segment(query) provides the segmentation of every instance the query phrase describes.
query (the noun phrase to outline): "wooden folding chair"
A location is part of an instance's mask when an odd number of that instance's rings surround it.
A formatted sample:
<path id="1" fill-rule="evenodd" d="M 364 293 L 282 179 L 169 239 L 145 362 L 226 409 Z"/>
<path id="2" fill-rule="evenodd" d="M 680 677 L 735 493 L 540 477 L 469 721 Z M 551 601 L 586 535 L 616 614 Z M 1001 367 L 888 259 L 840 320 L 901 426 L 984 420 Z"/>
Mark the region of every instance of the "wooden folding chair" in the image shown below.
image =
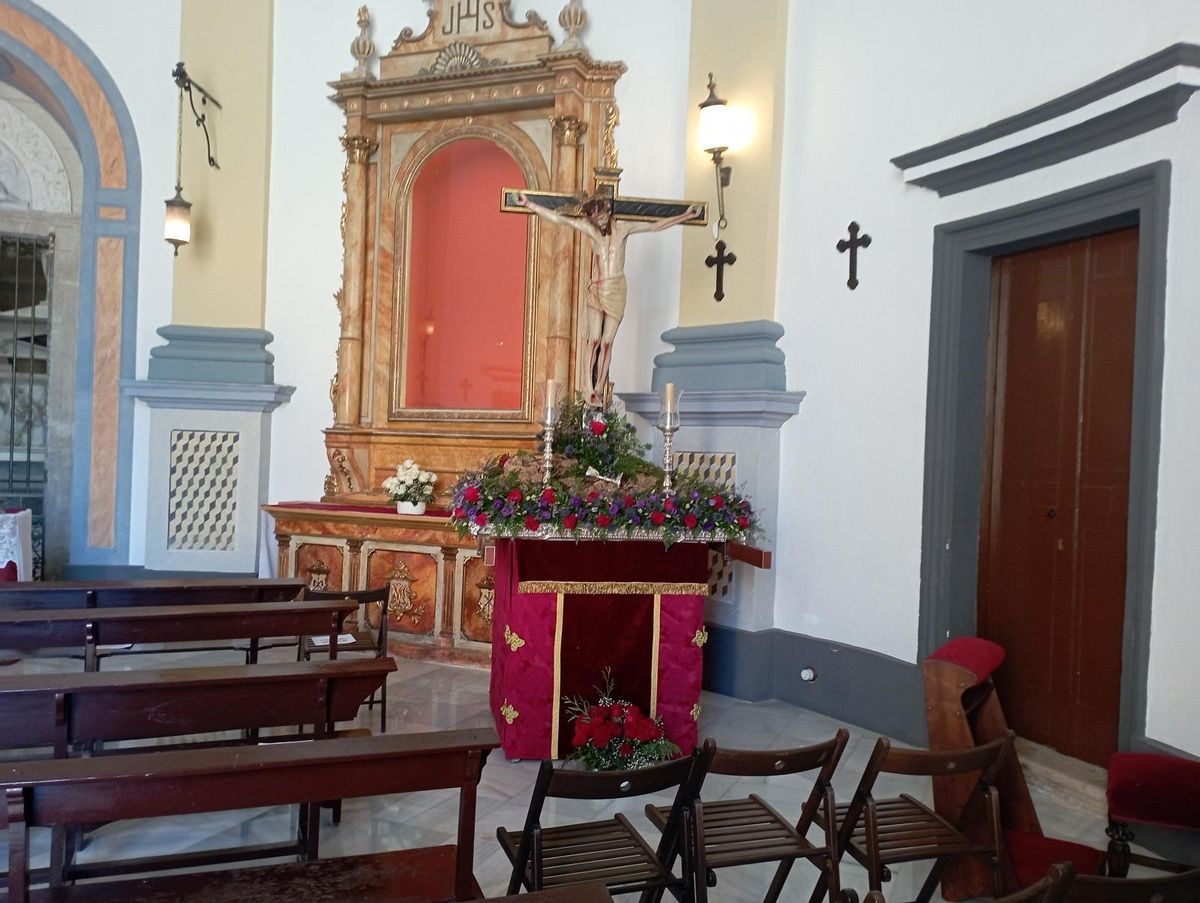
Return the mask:
<path id="1" fill-rule="evenodd" d="M 830 817 L 836 810 L 831 780 L 848 740 L 848 732 L 840 728 L 832 739 L 809 747 L 775 751 L 754 751 L 718 748 L 707 771 L 711 774 L 757 777 L 767 777 L 818 771 L 814 783 L 795 825 L 784 818 L 777 810 L 755 793 L 744 799 L 694 802 L 684 832 L 695 843 L 690 855 L 696 868 L 696 903 L 707 903 L 707 888 L 716 884 L 715 869 L 776 861 L 780 862 L 763 903 L 776 903 L 796 859 L 807 859 L 828 875 L 830 903 L 842 900 L 839 874 L 836 820 Z M 816 847 L 806 837 L 819 809 L 825 816 L 825 844 Z M 665 828 L 670 808 L 648 805 L 645 811 L 650 820 L 661 829 Z"/>
<path id="2" fill-rule="evenodd" d="M 968 750 L 938 752 L 892 748 L 889 739 L 879 738 L 852 800 L 837 808 L 838 846 L 867 869 L 871 890 L 880 891 L 882 882 L 890 878 L 890 864 L 931 859 L 935 862 L 917 898 L 917 903 L 929 901 L 948 863 L 962 856 L 984 856 L 992 870 L 995 895 L 1003 893 L 1003 875 L 1001 867 L 1002 836 L 997 793 L 993 783 L 1012 741 L 1010 736 Z M 878 801 L 873 795 L 874 784 L 881 773 L 932 777 L 977 772 L 979 776 L 956 822 L 951 823 L 908 794 Z M 965 831 L 983 806 L 991 835 L 984 841 L 973 840 Z M 825 894 L 827 879 L 822 875 L 809 901 L 815 903 Z M 815 823 L 825 828 L 825 821 L 819 812 Z"/>
<path id="3" fill-rule="evenodd" d="M 389 586 L 353 592 L 319 591 L 304 588 L 299 598 L 303 600 L 329 600 L 346 599 L 356 601 L 359 605 L 357 623 L 352 631 L 353 641 L 345 643 L 339 642 L 337 650 L 338 656 L 348 653 L 368 653 L 377 658 L 388 657 L 388 618 L 387 607 Z M 309 661 L 313 655 L 329 654 L 329 646 L 316 643 L 313 637 L 304 636 L 299 639 L 298 660 Z M 380 709 L 380 732 L 385 733 L 387 729 L 386 715 L 387 685 L 386 680 L 379 690 L 378 697 Z M 380 605 L 379 626 L 373 633 L 368 615 L 372 605 Z M 376 701 L 376 695 L 372 695 L 367 704 L 369 709 L 373 709 Z"/>
<path id="4" fill-rule="evenodd" d="M 521 888 L 533 891 L 598 880 L 603 882 L 611 894 L 667 889 L 687 903 L 693 899 L 694 869 L 688 857 L 689 845 L 679 843 L 685 809 L 697 796 L 714 749 L 710 740 L 688 757 L 634 771 L 590 772 L 555 768 L 550 760 L 542 761 L 523 830 L 497 829 L 497 838 L 513 866 L 507 894 L 517 894 Z M 672 787 L 678 788 L 658 848 L 651 848 L 622 813 L 602 821 L 547 827 L 541 825 L 542 809 L 547 798 L 603 800 L 633 797 L 662 791 Z M 682 853 L 682 877 L 676 878 L 671 869 L 677 850 Z"/>
<path id="5" fill-rule="evenodd" d="M 997 899 L 994 903 L 1059 903 L 1064 900 L 1069 886 L 1076 876 L 1075 866 L 1069 861 L 1054 864 L 1045 876 L 1035 883 L 1016 893 Z"/>
<path id="6" fill-rule="evenodd" d="M 1195 903 L 1200 900 L 1200 868 L 1179 874 L 1160 878 L 1110 878 L 1080 875 L 1070 884 L 1063 899 L 1069 903 Z"/>

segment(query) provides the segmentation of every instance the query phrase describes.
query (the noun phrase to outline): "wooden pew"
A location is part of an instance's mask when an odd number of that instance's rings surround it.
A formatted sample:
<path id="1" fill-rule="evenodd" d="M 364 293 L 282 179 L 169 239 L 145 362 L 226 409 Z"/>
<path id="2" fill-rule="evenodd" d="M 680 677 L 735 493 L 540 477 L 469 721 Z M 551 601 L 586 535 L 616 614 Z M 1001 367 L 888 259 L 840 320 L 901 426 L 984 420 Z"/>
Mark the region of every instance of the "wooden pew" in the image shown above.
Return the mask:
<path id="1" fill-rule="evenodd" d="M 24 675 L 0 678 L 0 748 L 13 750 L 52 747 L 55 757 L 66 758 L 76 748 L 90 748 L 95 744 L 312 724 L 315 737 L 331 733 L 338 722 L 355 720 L 360 704 L 375 693 L 397 666 L 391 658 L 385 659 L 346 659 L 327 662 L 223 666 L 100 673 Z"/>
<path id="2" fill-rule="evenodd" d="M 82 648 L 86 672 L 99 669 L 98 647 L 103 644 L 117 645 L 250 639 L 248 658 L 251 663 L 257 660 L 258 642 L 263 637 L 325 634 L 329 636 L 331 660 L 336 658 L 338 637 L 345 619 L 358 605 L 352 600 L 312 602 L 270 602 L 247 607 L 240 605 L 160 606 L 129 608 L 13 611 L 0 613 L 0 650 L 28 651 L 46 648 Z"/>
<path id="3" fill-rule="evenodd" d="M 285 601 L 297 598 L 305 584 L 299 579 L 212 579 L 182 582 L 166 580 L 131 582 L 105 581 L 0 583 L 0 611 L 88 608 L 121 608 L 147 606 L 176 605 L 236 604 L 243 605 Z"/>
<path id="4" fill-rule="evenodd" d="M 9 838 L 8 903 L 28 903 L 32 900 L 60 903 L 112 903 L 132 900 L 155 903 L 184 899 L 212 903 L 321 901 L 468 900 L 483 896 L 472 875 L 476 789 L 487 754 L 499 745 L 495 730 L 487 729 L 326 740 L 322 742 L 240 748 L 222 748 L 20 763 L 0 769 L 0 786 L 5 796 L 4 822 Z M 305 862 L 61 887 L 30 895 L 28 839 L 30 828 L 307 803 Z M 458 787 L 460 795 L 456 845 L 319 860 L 317 805 L 322 798 L 360 797 Z"/>

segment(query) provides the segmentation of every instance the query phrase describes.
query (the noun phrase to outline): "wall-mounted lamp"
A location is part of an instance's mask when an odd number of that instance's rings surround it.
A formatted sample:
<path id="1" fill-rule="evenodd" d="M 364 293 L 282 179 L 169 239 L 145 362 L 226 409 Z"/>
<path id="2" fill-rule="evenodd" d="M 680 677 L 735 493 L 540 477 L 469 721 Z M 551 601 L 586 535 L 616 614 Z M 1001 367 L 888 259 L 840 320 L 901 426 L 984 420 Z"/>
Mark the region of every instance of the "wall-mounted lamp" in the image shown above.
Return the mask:
<path id="1" fill-rule="evenodd" d="M 191 236 L 191 204 L 182 197 L 182 158 L 183 98 L 186 91 L 196 125 L 203 130 L 206 142 L 206 155 L 210 167 L 220 169 L 213 152 L 207 125 L 207 114 L 198 111 L 193 91 L 201 95 L 201 107 L 206 107 L 209 101 L 220 110 L 221 104 L 210 93 L 190 78 L 183 62 L 178 62 L 172 73 L 172 77 L 179 89 L 178 114 L 176 183 L 174 196 L 166 200 L 164 239 L 174 246 L 174 255 L 178 256 L 179 248 L 189 243 Z"/>
<path id="2" fill-rule="evenodd" d="M 709 72 L 708 97 L 700 104 L 699 135 L 702 149 L 712 157 L 716 175 L 718 204 L 718 226 L 721 230 L 727 226 L 727 220 L 725 215 L 724 190 L 730 183 L 732 169 L 724 161 L 724 155 L 734 143 L 736 127 L 735 119 L 726 101 L 716 94 L 716 85 L 713 73 Z"/>

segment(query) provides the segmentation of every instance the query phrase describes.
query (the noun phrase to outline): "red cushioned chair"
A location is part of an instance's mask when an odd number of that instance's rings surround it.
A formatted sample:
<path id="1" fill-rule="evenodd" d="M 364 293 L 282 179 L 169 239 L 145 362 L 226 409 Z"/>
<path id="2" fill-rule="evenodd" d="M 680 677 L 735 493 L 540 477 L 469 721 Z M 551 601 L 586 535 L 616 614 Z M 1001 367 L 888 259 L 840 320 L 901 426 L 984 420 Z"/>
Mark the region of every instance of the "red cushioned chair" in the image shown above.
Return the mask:
<path id="1" fill-rule="evenodd" d="M 1128 843 L 1134 836 L 1129 824 L 1141 824 L 1188 832 L 1200 832 L 1200 761 L 1160 754 L 1117 752 L 1109 756 L 1107 794 L 1109 814 L 1108 874 L 1124 878 L 1131 862 L 1171 871 L 1183 871 L 1192 867 L 1131 853 Z"/>

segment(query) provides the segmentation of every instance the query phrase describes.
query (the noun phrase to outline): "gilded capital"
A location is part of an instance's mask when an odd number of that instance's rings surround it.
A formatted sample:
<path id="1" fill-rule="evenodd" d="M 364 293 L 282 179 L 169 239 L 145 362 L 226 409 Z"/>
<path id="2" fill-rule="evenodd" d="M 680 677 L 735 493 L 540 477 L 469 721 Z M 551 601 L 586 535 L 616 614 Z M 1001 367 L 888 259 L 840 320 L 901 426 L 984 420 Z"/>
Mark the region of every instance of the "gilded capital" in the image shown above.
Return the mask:
<path id="1" fill-rule="evenodd" d="M 572 116 L 551 116 L 550 120 L 555 141 L 560 146 L 578 146 L 587 130 L 588 124 L 579 118 Z"/>
<path id="2" fill-rule="evenodd" d="M 378 145 L 371 138 L 361 135 L 355 135 L 351 136 L 343 135 L 340 140 L 347 155 L 348 162 L 358 164 L 366 163 Z"/>

